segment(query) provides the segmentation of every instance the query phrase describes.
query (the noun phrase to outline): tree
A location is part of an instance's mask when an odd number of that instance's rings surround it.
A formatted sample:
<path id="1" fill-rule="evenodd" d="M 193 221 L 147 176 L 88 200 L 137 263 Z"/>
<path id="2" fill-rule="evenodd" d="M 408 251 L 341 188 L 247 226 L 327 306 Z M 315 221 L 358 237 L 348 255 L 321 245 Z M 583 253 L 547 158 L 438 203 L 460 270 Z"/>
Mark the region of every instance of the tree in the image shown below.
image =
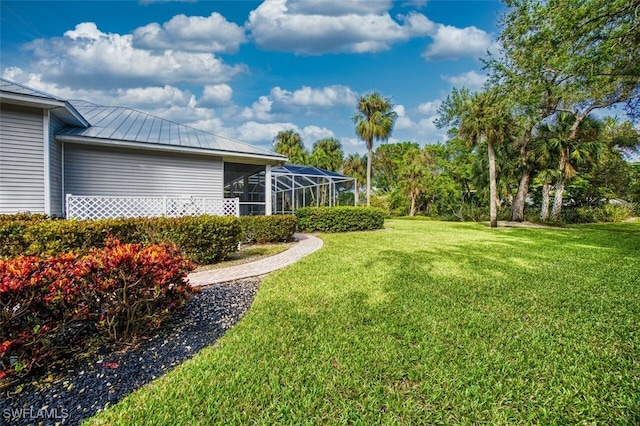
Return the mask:
<path id="1" fill-rule="evenodd" d="M 363 156 L 356 153 L 349 155 L 344 162 L 342 172 L 345 175 L 355 178 L 355 197 L 356 203 L 359 203 L 359 191 L 366 179 L 366 161 Z"/>
<path id="2" fill-rule="evenodd" d="M 576 140 L 579 126 L 593 111 L 625 102 L 627 113 L 634 118 L 640 116 L 640 60 L 640 26 L 637 22 L 640 11 L 640 0 L 505 0 L 509 10 L 501 19 L 500 55 L 485 60 L 493 85 L 500 86 L 505 97 L 511 100 L 515 108 L 514 115 L 524 119 L 520 134 L 515 139 L 521 151 L 521 176 L 519 188 L 512 207 L 512 220 L 522 220 L 524 213 L 524 201 L 535 165 L 532 161 L 532 133 L 537 125 L 560 112 L 570 112 L 574 118 L 567 135 L 570 140 Z"/>
<path id="3" fill-rule="evenodd" d="M 405 154 L 399 170 L 400 186 L 409 198 L 411 203 L 410 207 L 409 216 L 414 216 L 416 212 L 418 199 L 426 189 L 427 170 L 425 163 L 425 152 L 418 148 L 414 148 Z"/>
<path id="4" fill-rule="evenodd" d="M 317 141 L 314 143 L 311 156 L 309 158 L 309 164 L 318 167 L 331 171 L 337 172 L 341 169 L 343 162 L 343 151 L 340 142 L 334 138 L 326 138 Z"/>
<path id="5" fill-rule="evenodd" d="M 372 178 L 376 187 L 384 192 L 391 192 L 398 186 L 399 180 L 399 171 L 404 161 L 405 155 L 409 152 L 417 150 L 419 151 L 420 147 L 418 143 L 405 141 L 406 142 L 390 143 L 382 144 L 377 147 L 373 155 L 372 174 Z"/>
<path id="6" fill-rule="evenodd" d="M 558 155 L 555 151 L 553 146 L 549 139 L 547 132 L 543 131 L 539 135 L 534 141 L 535 164 L 539 170 L 536 177 L 536 181 L 542 188 L 542 197 L 541 204 L 540 219 L 544 221 L 548 220 L 549 216 L 551 185 L 557 178 L 558 174 L 556 168 Z"/>
<path id="7" fill-rule="evenodd" d="M 465 141 L 469 147 L 486 144 L 488 159 L 490 195 L 490 221 L 491 227 L 497 227 L 497 212 L 498 204 L 495 150 L 495 146 L 508 140 L 512 124 L 512 120 L 504 102 L 500 99 L 495 90 L 488 90 L 471 95 L 468 91 L 454 89 L 440 107 L 440 116 L 437 123 L 441 127 L 448 123 L 458 125 L 458 136 Z"/>
<path id="8" fill-rule="evenodd" d="M 374 140 L 387 140 L 392 132 L 395 121 L 397 117 L 397 113 L 393 110 L 393 106 L 389 98 L 384 98 L 379 92 L 375 91 L 362 96 L 358 96 L 356 104 L 357 113 L 351 118 L 356 127 L 356 134 L 367 144 L 367 206 L 370 206 L 371 186 L 371 173 L 373 144 Z"/>
<path id="9" fill-rule="evenodd" d="M 634 170 L 632 165 L 624 158 L 640 151 L 640 133 L 629 121 L 621 123 L 616 118 L 608 117 L 603 120 L 598 146 L 600 154 L 596 162 L 588 162 L 577 171 L 576 177 L 569 187 L 569 191 L 574 204 L 582 206 L 597 206 L 605 200 L 618 199 L 633 201 L 635 197 L 633 192 Z"/>
<path id="10" fill-rule="evenodd" d="M 557 171 L 555 185 L 555 193 L 552 214 L 552 220 L 559 221 L 563 203 L 563 198 L 566 182 L 576 174 L 576 167 L 591 161 L 597 161 L 599 150 L 599 139 L 601 128 L 601 123 L 590 117 L 582 121 L 574 135 L 573 126 L 576 118 L 570 113 L 563 112 L 557 115 L 553 123 L 541 125 L 540 136 L 548 141 L 548 149 L 557 155 Z"/>
<path id="11" fill-rule="evenodd" d="M 274 139 L 274 151 L 288 157 L 288 162 L 292 164 L 307 164 L 308 158 L 308 154 L 303 144 L 302 138 L 299 133 L 295 132 L 292 128 L 284 131 L 279 132 Z"/>

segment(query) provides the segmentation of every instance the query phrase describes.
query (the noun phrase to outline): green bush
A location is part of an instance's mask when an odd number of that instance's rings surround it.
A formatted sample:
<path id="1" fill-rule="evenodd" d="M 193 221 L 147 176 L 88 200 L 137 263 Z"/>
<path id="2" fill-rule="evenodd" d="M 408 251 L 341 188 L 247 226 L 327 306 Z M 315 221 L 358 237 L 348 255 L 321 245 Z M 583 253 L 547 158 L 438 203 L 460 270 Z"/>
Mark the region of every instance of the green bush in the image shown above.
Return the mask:
<path id="1" fill-rule="evenodd" d="M 36 222 L 50 219 L 49 215 L 41 214 L 19 213 L 17 214 L 0 214 L 0 224 L 17 221 L 30 222 Z"/>
<path id="2" fill-rule="evenodd" d="M 381 209 L 370 207 L 345 207 L 310 207 L 298 209 L 296 215 L 298 222 L 298 230 L 306 232 L 312 232 L 316 231 L 325 232 L 343 232 L 379 229 L 383 227 L 385 213 Z"/>
<path id="3" fill-rule="evenodd" d="M 291 241 L 296 230 L 297 224 L 297 220 L 295 215 L 273 215 L 269 216 L 245 216 L 241 217 L 241 221 L 246 243 L 260 243 L 283 242 Z"/>
<path id="4" fill-rule="evenodd" d="M 102 247 L 109 236 L 114 237 L 124 243 L 172 243 L 179 246 L 186 258 L 197 263 L 212 263 L 226 258 L 237 249 L 242 236 L 242 228 L 237 217 L 201 216 L 174 218 L 145 218 L 86 220 L 66 220 L 18 221 L 0 223 L 0 258 L 10 258 L 20 255 L 45 257 L 67 252 L 85 253 L 94 248 Z"/>
<path id="5" fill-rule="evenodd" d="M 605 204 L 600 206 L 593 206 L 563 209 L 562 213 L 563 221 L 567 223 L 595 223 L 620 222 L 632 216 L 634 212 L 634 206 L 630 204 L 623 205 Z"/>
<path id="6" fill-rule="evenodd" d="M 167 242 L 175 244 L 180 248 L 188 260 L 201 264 L 209 264 L 223 260 L 236 251 L 242 237 L 242 228 L 240 220 L 235 217 L 226 217 L 206 215 L 175 218 L 148 219 L 143 228 L 149 242 L 158 243 Z"/>

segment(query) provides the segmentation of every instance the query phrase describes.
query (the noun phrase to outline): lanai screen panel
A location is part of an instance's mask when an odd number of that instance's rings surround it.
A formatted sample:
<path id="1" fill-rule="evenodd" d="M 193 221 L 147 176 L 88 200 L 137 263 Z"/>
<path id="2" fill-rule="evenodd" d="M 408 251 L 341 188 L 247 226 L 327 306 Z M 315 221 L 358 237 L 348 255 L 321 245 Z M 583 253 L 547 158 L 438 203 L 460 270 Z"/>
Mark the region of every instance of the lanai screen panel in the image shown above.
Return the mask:
<path id="1" fill-rule="evenodd" d="M 293 213 L 297 208 L 315 206 L 331 206 L 346 205 L 341 194 L 354 191 L 355 179 L 334 172 L 311 166 L 286 164 L 281 167 L 272 169 L 272 179 L 273 213 Z"/>

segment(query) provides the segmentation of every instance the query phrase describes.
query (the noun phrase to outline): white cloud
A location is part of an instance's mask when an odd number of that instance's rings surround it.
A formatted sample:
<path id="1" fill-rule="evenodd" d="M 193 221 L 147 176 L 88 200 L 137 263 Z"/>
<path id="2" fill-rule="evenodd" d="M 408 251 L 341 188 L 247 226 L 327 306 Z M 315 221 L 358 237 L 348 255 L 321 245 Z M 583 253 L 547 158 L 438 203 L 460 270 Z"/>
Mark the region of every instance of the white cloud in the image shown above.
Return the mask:
<path id="1" fill-rule="evenodd" d="M 415 123 L 407 116 L 404 105 L 395 105 L 393 110 L 397 113 L 397 118 L 394 127 L 397 130 L 406 130 L 415 128 Z"/>
<path id="2" fill-rule="evenodd" d="M 135 87 L 146 85 L 161 85 L 185 82 L 208 84 L 226 82 L 239 73 L 246 71 L 246 66 L 242 65 L 229 66 L 220 59 L 209 53 L 193 53 L 170 50 L 155 53 L 150 51 L 135 48 L 132 44 L 132 35 L 123 35 L 112 33 L 104 33 L 98 29 L 95 23 L 86 22 L 77 25 L 75 29 L 65 32 L 63 37 L 48 39 L 39 39 L 25 46 L 32 51 L 33 71 L 42 75 L 46 80 L 67 86 L 94 88 Z"/>
<path id="3" fill-rule="evenodd" d="M 420 104 L 417 109 L 420 114 L 427 115 L 435 115 L 437 112 L 442 102 L 441 100 L 436 100 L 434 101 L 430 101 Z"/>
<path id="4" fill-rule="evenodd" d="M 272 119 L 271 109 L 273 102 L 269 97 L 265 96 L 260 96 L 257 101 L 253 102 L 252 107 L 245 107 L 242 112 L 241 115 L 242 118 L 248 120 L 253 120 L 268 121 Z"/>
<path id="5" fill-rule="evenodd" d="M 4 70 L 3 77 L 66 99 L 79 100 L 84 100 L 103 105 L 114 105 L 145 109 L 154 108 L 166 108 L 177 105 L 187 105 L 195 100 L 194 96 L 187 90 L 182 90 L 171 85 L 128 88 L 114 88 L 106 90 L 75 88 L 45 81 L 42 75 L 37 73 L 29 73 L 18 67 L 11 67 Z"/>
<path id="6" fill-rule="evenodd" d="M 292 51 L 301 54 L 321 54 L 331 52 L 348 52 L 352 53 L 377 52 L 389 49 L 392 44 L 416 37 L 430 36 L 433 40 L 422 55 L 427 60 L 452 60 L 467 56 L 480 56 L 494 46 L 491 36 L 486 32 L 473 26 L 462 28 L 436 23 L 420 13 L 413 11 L 406 15 L 390 16 L 391 1 L 300 0 L 299 0 L 267 0 L 250 13 L 246 27 L 257 45 L 268 50 Z"/>
<path id="7" fill-rule="evenodd" d="M 287 4 L 289 12 L 296 14 L 332 16 L 340 16 L 352 14 L 362 14 L 373 13 L 373 14 L 385 12 L 392 7 L 392 1 L 388 0 L 378 0 L 374 1 L 368 0 L 351 0 L 347 1 L 343 0 L 290 0 Z"/>
<path id="8" fill-rule="evenodd" d="M 487 80 L 489 76 L 478 73 L 474 70 L 454 76 L 442 75 L 441 78 L 456 87 L 465 87 L 473 91 L 481 89 Z"/>
<path id="9" fill-rule="evenodd" d="M 313 125 L 309 125 L 304 127 L 300 132 L 304 142 L 305 146 L 310 150 L 316 141 L 321 139 L 335 137 L 335 135 L 333 131 L 327 128 Z"/>
<path id="10" fill-rule="evenodd" d="M 277 133 L 284 130 L 292 129 L 300 134 L 306 147 L 310 149 L 316 140 L 329 137 L 336 137 L 332 130 L 322 127 L 311 125 L 301 128 L 296 124 L 289 122 L 283 122 L 261 123 L 253 121 L 248 121 L 239 126 L 235 133 L 236 138 L 240 140 L 252 143 L 256 143 L 271 148 L 272 142 Z"/>
<path id="11" fill-rule="evenodd" d="M 157 23 L 151 23 L 136 29 L 133 33 L 132 45 L 136 48 L 147 49 L 158 49 L 162 50 L 169 49 L 200 52 L 214 52 L 233 53 L 237 51 L 240 45 L 246 41 L 245 30 L 236 24 L 228 21 L 220 13 L 213 12 L 209 17 L 177 15 L 161 25 Z"/>
<path id="12" fill-rule="evenodd" d="M 271 146 L 273 139 L 281 130 L 294 129 L 295 131 L 299 131 L 299 127 L 292 123 L 280 123 L 276 122 L 272 123 L 260 123 L 253 121 L 249 121 L 244 123 L 237 128 L 237 135 L 240 140 L 248 142 L 262 142 L 263 145 L 269 144 Z"/>
<path id="13" fill-rule="evenodd" d="M 275 86 L 270 92 L 270 96 L 273 100 L 282 104 L 288 105 L 308 107 L 321 107 L 326 108 L 338 106 L 354 106 L 357 94 L 348 87 L 339 85 L 333 85 L 320 88 L 313 88 L 306 86 L 292 92 Z"/>
<path id="14" fill-rule="evenodd" d="M 398 15 L 398 19 L 401 23 L 393 19 L 386 10 L 390 8 L 392 2 L 358 2 L 340 1 L 287 2 L 287 0 L 266 0 L 257 8 L 251 12 L 246 25 L 257 45 L 268 50 L 282 50 L 305 54 L 318 54 L 330 52 L 350 52 L 354 53 L 375 52 L 389 49 L 392 43 L 406 40 L 416 36 L 423 36 L 434 29 L 436 25 L 423 15 L 413 12 L 406 16 Z"/>
<path id="15" fill-rule="evenodd" d="M 468 56 L 475 57 L 483 56 L 493 45 L 492 37 L 487 33 L 473 26 L 464 28 L 459 28 L 452 26 L 438 24 L 436 31 L 430 34 L 433 39 L 433 43 L 428 46 L 426 50 L 422 55 L 426 60 L 436 61 L 449 60 L 453 60 Z"/>
<path id="16" fill-rule="evenodd" d="M 216 85 L 205 85 L 204 87 L 203 94 L 198 103 L 201 106 L 210 107 L 214 107 L 227 105 L 230 103 L 233 93 L 233 89 L 229 85 L 225 84 L 220 84 Z"/>
<path id="17" fill-rule="evenodd" d="M 342 137 L 344 138 L 340 138 L 341 144 L 342 142 L 343 147 L 365 147 L 366 149 L 366 145 L 364 141 L 358 138 L 348 137 Z"/>

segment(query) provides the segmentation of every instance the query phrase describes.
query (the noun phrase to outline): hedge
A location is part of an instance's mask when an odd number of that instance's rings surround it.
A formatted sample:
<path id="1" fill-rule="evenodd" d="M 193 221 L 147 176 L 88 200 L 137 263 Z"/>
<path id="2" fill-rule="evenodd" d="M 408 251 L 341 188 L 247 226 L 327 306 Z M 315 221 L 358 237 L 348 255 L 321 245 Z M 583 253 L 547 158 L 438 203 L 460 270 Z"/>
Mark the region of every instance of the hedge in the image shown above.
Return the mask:
<path id="1" fill-rule="evenodd" d="M 48 215 L 44 214 L 28 213 L 19 213 L 17 214 L 0 214 L 0 224 L 4 224 L 4 223 L 17 221 L 36 222 L 52 219 Z"/>
<path id="2" fill-rule="evenodd" d="M 26 220 L 20 219 L 0 223 L 0 258 L 10 258 L 20 255 L 45 257 L 67 252 L 86 253 L 93 248 L 102 247 L 110 235 L 125 243 L 158 243 L 165 242 L 178 244 L 186 258 L 200 264 L 212 263 L 224 259 L 236 250 L 242 237 L 242 227 L 238 217 L 200 216 L 173 218 L 145 218 L 86 220 Z"/>
<path id="3" fill-rule="evenodd" d="M 316 231 L 325 232 L 343 232 L 381 229 L 384 224 L 384 212 L 378 208 L 366 207 L 354 207 L 343 206 L 339 207 L 311 207 L 301 208 L 296 211 L 296 215 L 298 222 L 298 230 L 306 232 L 312 232 Z"/>
<path id="4" fill-rule="evenodd" d="M 261 243 L 284 242 L 291 241 L 296 230 L 297 226 L 297 220 L 295 215 L 272 215 L 270 216 L 245 216 L 241 217 L 242 226 L 246 243 Z"/>
<path id="5" fill-rule="evenodd" d="M 71 343 L 83 350 L 90 341 L 70 342 L 78 324 L 89 324 L 97 334 L 113 341 L 124 340 L 129 341 L 134 336 L 147 334 L 156 327 L 169 315 L 180 309 L 196 290 L 186 281 L 186 274 L 194 268 L 191 263 L 184 259 L 176 245 L 161 245 L 123 244 L 111 238 L 103 249 L 94 249 L 84 256 L 68 253 L 47 259 L 25 256 L 20 256 L 10 260 L 0 260 L 0 344 L 0 376 L 28 371 L 35 365 L 43 365 L 51 355 L 62 356 Z"/>

